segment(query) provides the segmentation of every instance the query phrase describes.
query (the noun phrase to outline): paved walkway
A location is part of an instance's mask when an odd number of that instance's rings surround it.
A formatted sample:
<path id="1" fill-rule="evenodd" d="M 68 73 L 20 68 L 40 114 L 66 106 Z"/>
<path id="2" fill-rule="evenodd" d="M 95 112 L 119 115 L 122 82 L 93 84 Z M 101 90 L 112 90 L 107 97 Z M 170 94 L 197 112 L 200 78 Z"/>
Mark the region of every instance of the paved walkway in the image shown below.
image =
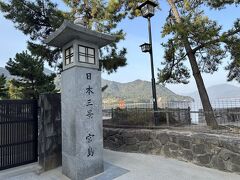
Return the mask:
<path id="1" fill-rule="evenodd" d="M 240 180 L 240 175 L 232 173 L 228 173 L 208 168 L 197 166 L 190 163 L 186 163 L 184 162 L 166 158 L 161 156 L 138 154 L 122 153 L 109 151 L 105 151 L 105 159 L 106 161 L 118 166 L 129 170 L 130 172 L 119 177 L 115 180 Z"/>
<path id="2" fill-rule="evenodd" d="M 105 150 L 104 152 L 105 168 L 105 172 L 95 177 L 89 179 L 92 180 L 113 180 L 111 179 L 120 180 L 240 180 L 240 175 L 232 173 L 227 173 L 212 169 L 197 166 L 192 164 L 179 161 L 172 159 L 168 159 L 161 156 L 147 155 L 142 154 L 126 153 L 116 152 Z M 56 169 L 45 173 L 39 174 L 39 168 L 37 164 L 33 164 L 29 165 L 2 171 L 0 171 L 0 180 L 70 180 L 61 174 L 61 168 Z"/>

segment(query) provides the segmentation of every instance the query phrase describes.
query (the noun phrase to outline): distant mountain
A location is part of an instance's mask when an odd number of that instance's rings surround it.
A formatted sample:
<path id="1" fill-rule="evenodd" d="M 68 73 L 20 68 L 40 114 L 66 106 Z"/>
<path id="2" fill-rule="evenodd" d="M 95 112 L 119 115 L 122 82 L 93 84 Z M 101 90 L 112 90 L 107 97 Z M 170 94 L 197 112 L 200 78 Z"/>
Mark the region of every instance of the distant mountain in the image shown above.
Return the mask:
<path id="1" fill-rule="evenodd" d="M 208 88 L 207 89 L 208 94 L 210 99 L 212 100 L 219 99 L 236 98 L 240 98 L 240 87 L 232 86 L 234 85 L 224 84 L 220 84 L 218 85 L 212 86 Z M 199 101 L 200 99 L 199 95 L 197 91 L 194 92 L 186 95 L 192 97 L 195 101 Z"/>
<path id="2" fill-rule="evenodd" d="M 140 102 L 144 103 L 148 103 L 151 101 L 152 97 L 152 89 L 151 82 L 147 81 L 140 80 L 136 80 L 132 82 L 126 83 L 121 83 L 113 81 L 103 80 L 102 81 L 102 86 L 108 85 L 108 87 L 103 93 L 103 99 L 104 103 L 116 103 L 121 99 L 128 103 L 136 102 L 140 103 Z M 178 95 L 171 91 L 165 87 L 157 84 L 156 89 L 158 100 L 159 101 L 193 101 L 190 97 Z"/>
<path id="3" fill-rule="evenodd" d="M 102 87 L 106 85 L 108 86 L 106 90 L 103 93 L 103 102 L 106 103 L 115 104 L 119 102 L 119 100 L 123 100 L 128 103 L 136 102 L 137 103 L 148 103 L 151 101 L 152 97 L 152 89 L 151 82 L 147 81 L 140 80 L 136 80 L 132 82 L 126 83 L 121 83 L 113 81 L 110 81 L 102 79 Z M 159 101 L 192 101 L 192 98 L 185 96 L 178 95 L 171 91 L 165 87 L 157 84 L 156 89 L 158 100 Z M 0 67 L 0 74 L 4 74 L 9 79 L 11 79 L 15 76 L 11 76 L 9 72 L 4 68 Z M 55 84 L 57 89 L 60 89 L 61 84 L 60 83 L 60 76 L 57 76 L 55 80 Z M 54 72 L 46 68 L 45 67 L 44 71 L 46 74 L 50 74 Z"/>
<path id="4" fill-rule="evenodd" d="M 14 77 L 12 76 L 11 76 L 9 72 L 7 71 L 9 70 L 4 69 L 6 68 L 0 67 L 0 75 L 4 74 L 7 78 L 7 79 L 11 79 Z"/>

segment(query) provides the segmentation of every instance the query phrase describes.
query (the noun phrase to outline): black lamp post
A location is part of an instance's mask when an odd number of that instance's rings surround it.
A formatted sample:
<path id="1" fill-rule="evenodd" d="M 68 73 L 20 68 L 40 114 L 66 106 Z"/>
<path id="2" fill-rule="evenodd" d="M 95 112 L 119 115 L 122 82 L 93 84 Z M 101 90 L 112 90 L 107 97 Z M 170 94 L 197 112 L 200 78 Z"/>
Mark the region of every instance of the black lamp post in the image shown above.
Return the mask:
<path id="1" fill-rule="evenodd" d="M 153 108 L 156 113 L 158 107 L 157 105 L 156 88 L 154 73 L 153 55 L 152 42 L 151 24 L 151 20 L 150 20 L 153 15 L 154 17 L 155 8 L 157 5 L 155 2 L 148 0 L 147 1 L 141 4 L 138 8 L 140 10 L 143 17 L 148 19 L 148 23 L 149 39 L 149 44 L 147 43 L 145 43 L 140 46 L 142 50 L 142 52 L 149 52 L 150 54 L 151 64 L 152 82 L 152 86 L 153 104 Z M 156 122 L 156 115 L 155 117 L 155 124 Z"/>

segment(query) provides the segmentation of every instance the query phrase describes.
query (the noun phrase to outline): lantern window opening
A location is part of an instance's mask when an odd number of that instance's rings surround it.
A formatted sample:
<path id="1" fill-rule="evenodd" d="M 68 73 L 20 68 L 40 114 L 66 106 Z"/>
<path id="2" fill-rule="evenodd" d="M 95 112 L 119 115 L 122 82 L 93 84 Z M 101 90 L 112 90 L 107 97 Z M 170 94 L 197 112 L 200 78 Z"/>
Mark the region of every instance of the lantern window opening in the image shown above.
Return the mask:
<path id="1" fill-rule="evenodd" d="M 73 50 L 73 46 L 70 47 L 65 50 L 65 65 L 68 65 L 74 62 L 74 58 L 73 57 L 74 55 Z"/>
<path id="2" fill-rule="evenodd" d="M 146 18 L 152 18 L 150 17 L 154 16 L 155 10 L 155 8 L 157 5 L 158 4 L 152 1 L 148 0 L 146 1 L 139 6 L 138 8 L 141 12 L 142 16 Z"/>
<path id="3" fill-rule="evenodd" d="M 140 45 L 142 52 L 146 52 L 144 53 L 148 52 L 151 52 L 151 44 L 147 43 L 143 43 L 145 44 Z"/>
<path id="4" fill-rule="evenodd" d="M 88 47 L 81 45 L 79 45 L 78 48 L 78 52 L 79 56 L 78 61 L 83 63 L 94 64 L 95 64 L 95 49 L 93 48 Z"/>

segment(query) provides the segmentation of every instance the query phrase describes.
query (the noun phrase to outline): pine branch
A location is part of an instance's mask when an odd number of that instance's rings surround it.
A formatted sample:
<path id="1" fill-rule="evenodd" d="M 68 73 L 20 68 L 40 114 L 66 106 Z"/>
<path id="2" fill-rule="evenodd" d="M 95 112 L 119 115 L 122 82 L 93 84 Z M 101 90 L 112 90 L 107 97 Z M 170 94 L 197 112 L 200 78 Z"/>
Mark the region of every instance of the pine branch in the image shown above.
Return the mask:
<path id="1" fill-rule="evenodd" d="M 195 48 L 194 47 L 193 52 L 194 54 L 199 50 L 209 45 L 215 44 L 220 42 L 224 42 L 224 38 L 225 39 L 230 36 L 232 36 L 240 32 L 240 28 L 237 28 L 237 29 L 228 33 L 223 33 L 223 35 L 218 38 L 217 38 L 213 40 L 211 40 L 205 43 L 203 43 Z"/>

